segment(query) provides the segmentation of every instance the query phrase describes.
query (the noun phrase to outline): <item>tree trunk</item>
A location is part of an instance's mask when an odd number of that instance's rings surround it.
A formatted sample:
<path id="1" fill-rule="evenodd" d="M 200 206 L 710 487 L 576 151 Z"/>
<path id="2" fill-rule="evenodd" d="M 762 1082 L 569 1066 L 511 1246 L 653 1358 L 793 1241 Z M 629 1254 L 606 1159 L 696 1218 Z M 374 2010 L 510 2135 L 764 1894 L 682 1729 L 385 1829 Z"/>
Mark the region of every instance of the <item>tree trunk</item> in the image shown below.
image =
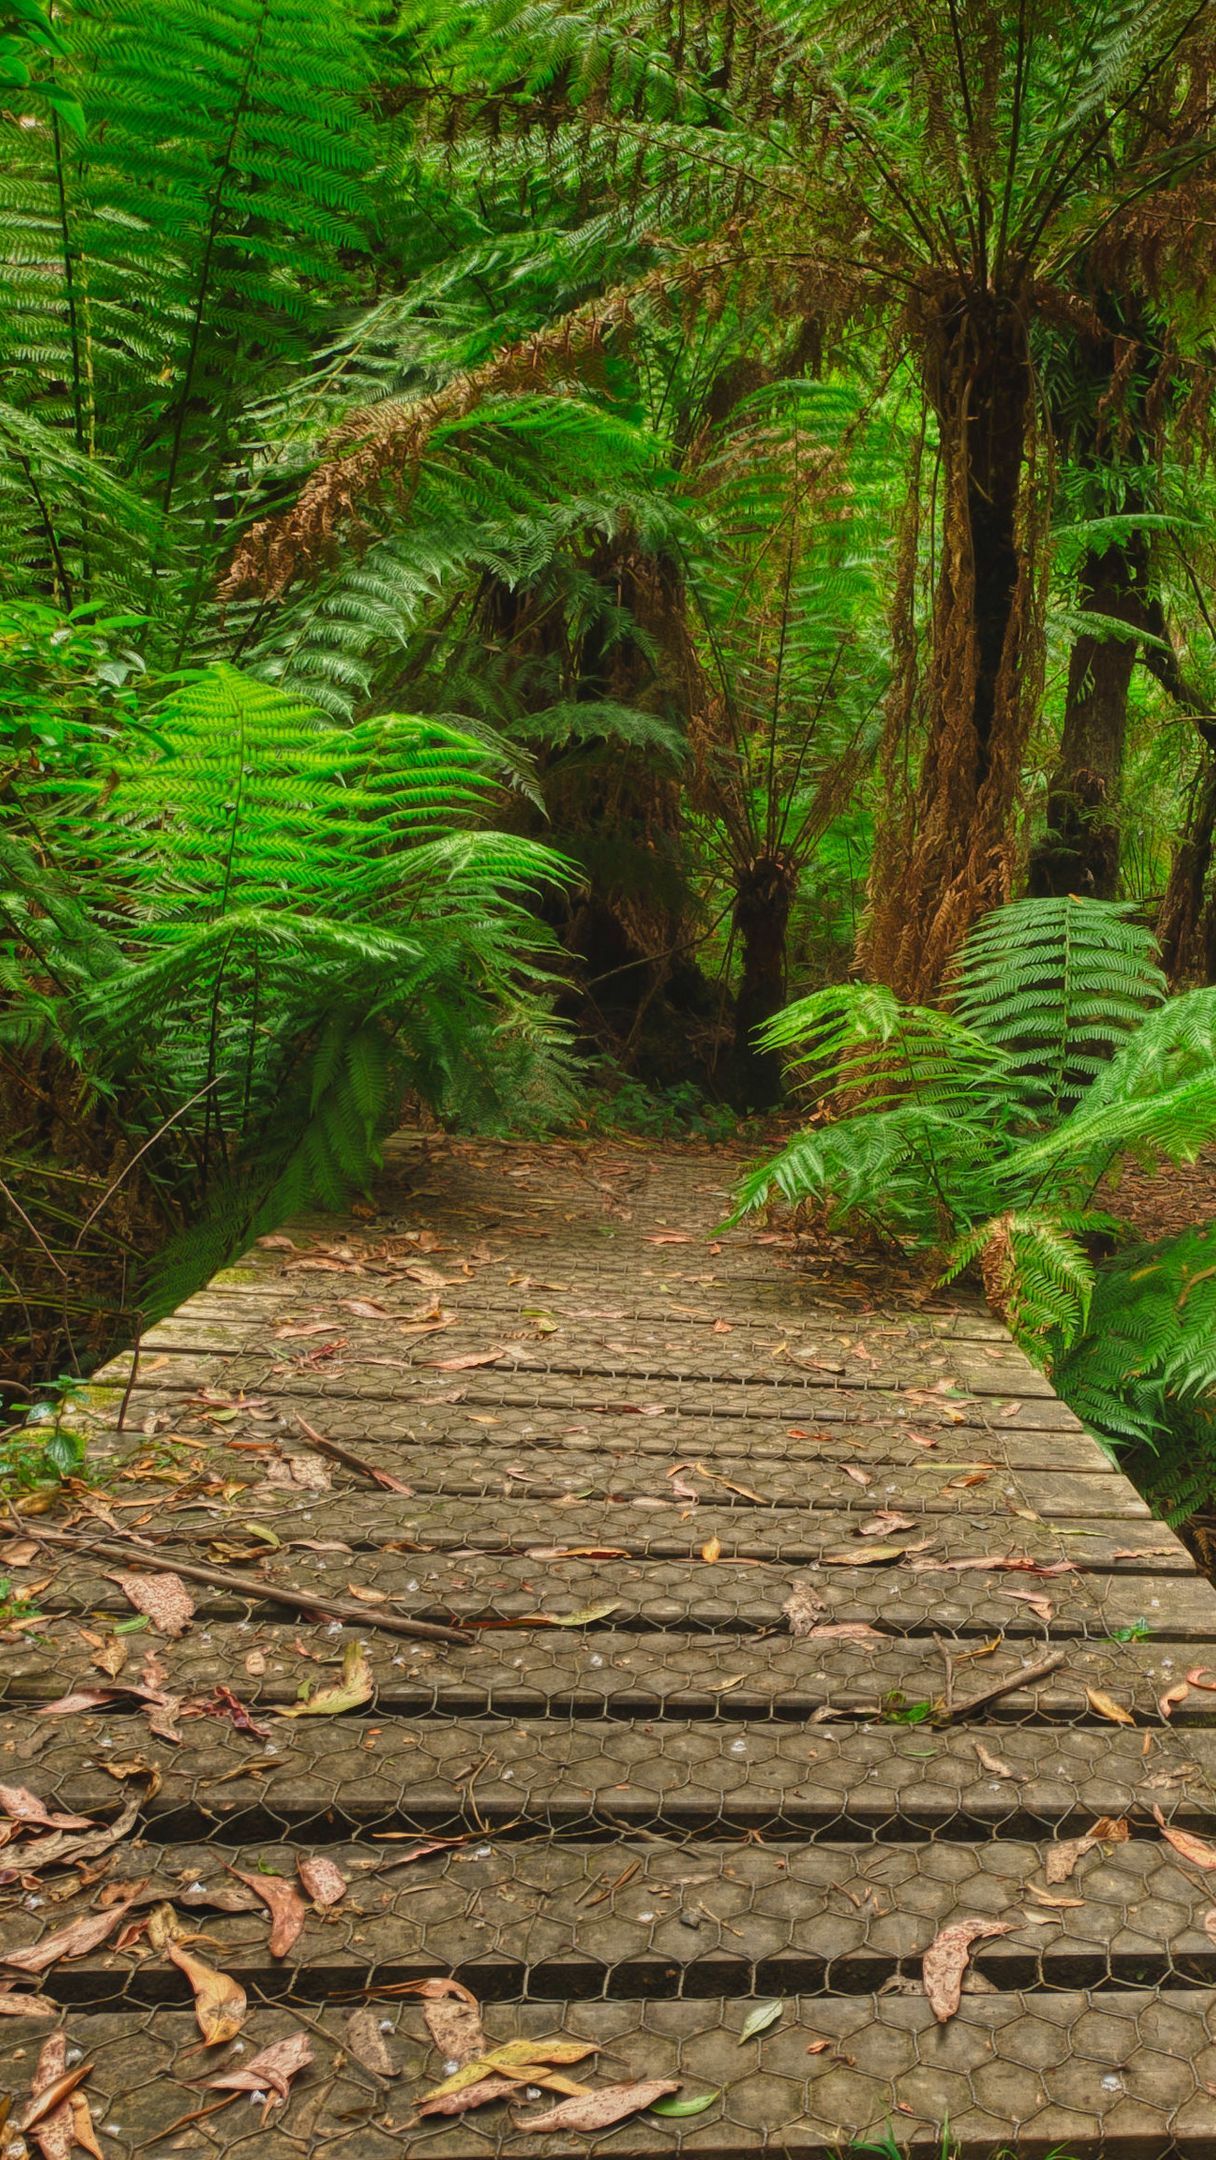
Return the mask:
<path id="1" fill-rule="evenodd" d="M 1216 755 L 1209 755 L 1197 781 L 1186 826 L 1176 851 L 1157 926 L 1163 966 L 1173 989 L 1183 989 L 1197 983 L 1216 981 L 1216 890 L 1208 890 L 1216 842 Z"/>
<path id="2" fill-rule="evenodd" d="M 860 942 L 860 964 L 905 997 L 926 999 L 937 989 L 955 949 L 977 915 L 1009 894 L 1013 820 L 1022 756 L 1037 685 L 1037 650 L 1030 636 L 1035 575 L 1026 533 L 1025 479 L 1031 384 L 1023 311 L 1012 299 L 973 292 L 942 318 L 926 370 L 927 390 L 938 416 L 943 487 L 939 574 L 934 600 L 930 657 L 921 681 L 905 656 L 915 640 L 911 574 L 903 580 L 902 619 L 896 622 L 896 692 L 889 707 L 884 758 L 889 800 L 876 842 L 869 917 Z M 919 778 L 910 792 L 901 785 L 911 732 L 923 712 L 927 738 Z"/>
<path id="3" fill-rule="evenodd" d="M 1059 756 L 1049 787 L 1046 832 L 1031 856 L 1028 890 L 1032 896 L 1061 896 L 1071 893 L 1107 900 L 1117 896 L 1120 849 L 1118 801 L 1128 717 L 1128 689 L 1138 650 L 1135 637 L 1118 637 L 1099 629 L 1079 635 L 1072 651 Z M 1144 538 L 1138 535 L 1087 556 L 1079 580 L 1082 609 L 1142 629 L 1145 621 L 1143 588 L 1147 565 Z"/>
<path id="4" fill-rule="evenodd" d="M 754 861 L 740 881 L 732 914 L 741 950 L 741 977 L 736 999 L 732 1064 L 735 1096 L 739 1107 L 748 1110 L 770 1109 L 781 1101 L 784 1092 L 781 1062 L 777 1053 L 758 1048 L 754 1032 L 777 1013 L 786 1001 L 786 942 L 797 877 L 780 858 L 764 856 Z"/>

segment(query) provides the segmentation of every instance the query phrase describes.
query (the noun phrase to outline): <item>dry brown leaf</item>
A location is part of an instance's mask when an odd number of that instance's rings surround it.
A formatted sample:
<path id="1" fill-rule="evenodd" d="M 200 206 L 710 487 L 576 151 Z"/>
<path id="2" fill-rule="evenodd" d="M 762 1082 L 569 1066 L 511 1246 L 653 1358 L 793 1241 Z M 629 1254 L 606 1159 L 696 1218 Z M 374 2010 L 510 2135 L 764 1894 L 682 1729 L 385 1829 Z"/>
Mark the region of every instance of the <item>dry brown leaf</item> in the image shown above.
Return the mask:
<path id="1" fill-rule="evenodd" d="M 1187 1832 L 1174 1829 L 1166 1820 L 1159 1806 L 1154 1804 L 1152 1812 L 1164 1836 L 1179 1854 L 1195 1865 L 1206 1870 L 1216 1869 L 1216 1847 Z"/>
<path id="2" fill-rule="evenodd" d="M 856 1547 L 837 1550 L 821 1555 L 821 1564 L 852 1567 L 886 1565 L 905 1558 L 906 1547 L 901 1544 L 874 1544 L 866 1545 L 859 1543 Z"/>
<path id="3" fill-rule="evenodd" d="M 24 1993 L 13 1993 L 0 1990 L 0 2016 L 25 2016 L 34 2017 L 57 2016 L 61 2007 L 49 1998 L 32 1991 Z"/>
<path id="4" fill-rule="evenodd" d="M 269 2094 L 263 2116 L 263 2122 L 275 2105 L 289 2099 L 291 2080 L 314 2060 L 309 2036 L 302 2032 L 296 2032 L 262 2050 L 245 2065 L 225 2072 L 208 2080 L 208 2089 L 253 2092 L 265 2091 Z"/>
<path id="5" fill-rule="evenodd" d="M 441 1371 L 462 1371 L 497 1364 L 507 1357 L 508 1353 L 503 1347 L 481 1353 L 468 1353 L 447 1359 L 422 1361 L 428 1368 Z"/>
<path id="6" fill-rule="evenodd" d="M 365 1587 L 348 1581 L 347 1587 L 348 1593 L 358 1601 L 371 1605 L 378 1605 L 387 1601 L 388 1593 L 374 1588 Z"/>
<path id="7" fill-rule="evenodd" d="M 417 2111 L 420 2117 L 442 2116 L 447 2117 L 459 2115 L 487 2104 L 518 2096 L 519 2084 L 517 2080 L 499 2076 L 491 2076 L 479 2080 L 456 2091 L 442 2093 L 420 2102 Z"/>
<path id="8" fill-rule="evenodd" d="M 1025 1886 L 1027 1895 L 1033 1898 L 1040 1904 L 1053 1909 L 1081 1908 L 1085 1901 L 1079 1898 L 1055 1895 L 1049 1890 L 1031 1883 Z"/>
<path id="9" fill-rule="evenodd" d="M 722 1550 L 720 1540 L 715 1536 L 711 1536 L 700 1549 L 700 1556 L 704 1562 L 713 1563 L 720 1558 Z"/>
<path id="10" fill-rule="evenodd" d="M 999 1594 L 1009 1599 L 1027 1604 L 1041 1622 L 1048 1625 L 1054 1616 L 1054 1606 L 1052 1600 L 1043 1594 L 1029 1591 L 1010 1589 L 1002 1589 Z"/>
<path id="11" fill-rule="evenodd" d="M 893 1509 L 880 1509 L 860 1529 L 859 1534 L 864 1537 L 879 1535 L 889 1535 L 903 1530 L 917 1527 L 915 1518 Z"/>
<path id="12" fill-rule="evenodd" d="M 1103 1816 L 1096 1819 L 1090 1828 L 1089 1835 L 1095 1842 L 1108 1843 L 1126 1842 L 1130 1837 L 1131 1832 L 1129 1819 Z"/>
<path id="13" fill-rule="evenodd" d="M 20 1786 L 0 1785 L 0 1809 L 20 1823 L 50 1830 L 84 1830 L 94 1826 L 94 1818 L 48 1811 L 44 1802 L 26 1788 Z"/>
<path id="14" fill-rule="evenodd" d="M 327 1911 L 341 1901 L 347 1890 L 347 1880 L 334 1862 L 323 1856 L 297 1857 L 297 1871 L 304 1889 L 315 1907 Z"/>
<path id="15" fill-rule="evenodd" d="M 338 1301 L 339 1308 L 349 1312 L 356 1317 L 371 1319 L 387 1318 L 391 1316 L 389 1309 L 377 1302 L 369 1299 L 351 1298 Z"/>
<path id="16" fill-rule="evenodd" d="M 795 1581 L 782 1609 L 789 1622 L 791 1634 L 797 1639 L 808 1636 L 819 1616 L 827 1609 L 823 1599 L 806 1578 Z"/>
<path id="17" fill-rule="evenodd" d="M 1053 1885 L 1069 1880 L 1080 1858 L 1094 1847 L 1098 1841 L 1090 1834 L 1075 1838 L 1055 1841 L 1048 1849 L 1044 1859 L 1044 1873 L 1047 1884 Z"/>
<path id="18" fill-rule="evenodd" d="M 805 1631 L 809 1639 L 851 1641 L 873 1646 L 886 1640 L 882 1632 L 867 1623 L 857 1622 L 817 1624 Z"/>
<path id="19" fill-rule="evenodd" d="M 165 1943 L 165 1953 L 187 1980 L 193 1992 L 196 2021 L 205 2046 L 215 2046 L 233 2039 L 241 2030 L 247 2011 L 247 1996 L 239 1983 L 229 1975 L 211 1967 L 185 1950 L 175 1940 Z"/>
<path id="20" fill-rule="evenodd" d="M 1016 1775 L 1008 1764 L 985 1745 L 983 1741 L 976 1739 L 973 1743 L 976 1754 L 983 1766 L 995 1776 L 1002 1779 L 1011 1779 Z"/>
<path id="21" fill-rule="evenodd" d="M 230 1867 L 228 1871 L 266 1904 L 272 1916 L 272 1926 L 268 1946 L 272 1957 L 285 1957 L 292 1948 L 302 1931 L 307 1915 L 307 1908 L 294 1887 L 283 1879 L 267 1875 L 248 1874 Z"/>
<path id="22" fill-rule="evenodd" d="M 873 1482 L 872 1476 L 857 1466 L 849 1464 L 841 1465 L 844 1475 L 864 1489 L 868 1488 Z"/>
<path id="23" fill-rule="evenodd" d="M 59 1961 L 84 1955 L 105 1941 L 132 1902 L 136 1892 L 131 1892 L 107 1910 L 83 1916 L 34 1945 L 18 1951 L 0 1951 L 0 1962 L 12 1969 L 33 1973 L 42 1972 Z"/>
<path id="24" fill-rule="evenodd" d="M 1206 1691 L 1216 1690 L 1216 1672 L 1209 1668 L 1196 1667 L 1188 1671 L 1186 1679 L 1189 1686 Z"/>
<path id="25" fill-rule="evenodd" d="M 478 2004 L 449 1998 L 424 2003 L 423 2015 L 434 2044 L 445 2061 L 454 2060 L 460 2068 L 472 2061 L 483 2059 L 488 2051 Z"/>
<path id="26" fill-rule="evenodd" d="M 1085 1691 L 1090 1706 L 1096 1713 L 1107 1721 L 1126 1726 L 1134 1726 L 1135 1718 L 1108 1694 L 1103 1691 L 1086 1686 Z"/>
<path id="27" fill-rule="evenodd" d="M 82 2087 L 71 2094 L 68 2104 L 71 2112 L 72 2132 L 75 2144 L 91 2156 L 91 2160 L 105 2160 L 104 2152 L 97 2139 L 89 2098 Z"/>
<path id="28" fill-rule="evenodd" d="M 67 2036 L 60 2031 L 49 2035 L 41 2049 L 31 2084 L 31 2097 L 19 2120 L 21 2131 L 31 2136 L 45 2160 L 70 2160 L 74 2141 L 73 2117 L 69 2099 L 76 2087 L 89 2073 L 91 2065 L 82 2063 L 73 2070 L 67 2070 Z"/>
<path id="29" fill-rule="evenodd" d="M 170 1639 L 179 1638 L 194 1616 L 194 1602 L 183 1581 L 172 1573 L 144 1574 L 108 1571 L 108 1578 L 116 1583 L 135 1610 L 147 1616 L 153 1627 Z"/>
<path id="30" fill-rule="evenodd" d="M 345 2039 L 347 2049 L 361 2064 L 375 2075 L 387 2079 L 399 2076 L 400 2072 L 386 2043 L 385 2035 L 381 2031 L 377 2007 L 366 2003 L 353 2011 L 346 2020 Z"/>
<path id="31" fill-rule="evenodd" d="M 560 2131 L 588 2132 L 605 2128 L 651 2105 L 657 2100 L 680 2090 L 680 2079 L 651 2079 L 606 2086 L 579 2098 L 569 2099 L 534 2116 L 516 2118 L 516 2128 L 525 2132 L 544 2134 Z"/>
<path id="32" fill-rule="evenodd" d="M 962 1982 L 973 1942 L 1007 1934 L 1012 1931 L 1012 1924 L 983 1918 L 967 1918 L 948 1926 L 940 1931 L 924 1954 L 922 1973 L 926 1995 L 938 2023 L 945 2023 L 957 2012 L 961 1998 Z"/>
<path id="33" fill-rule="evenodd" d="M 1158 1698 L 1158 1709 L 1163 1718 L 1169 1719 L 1173 1711 L 1190 1694 L 1190 1685 L 1186 1682 L 1181 1682 L 1170 1688 Z"/>

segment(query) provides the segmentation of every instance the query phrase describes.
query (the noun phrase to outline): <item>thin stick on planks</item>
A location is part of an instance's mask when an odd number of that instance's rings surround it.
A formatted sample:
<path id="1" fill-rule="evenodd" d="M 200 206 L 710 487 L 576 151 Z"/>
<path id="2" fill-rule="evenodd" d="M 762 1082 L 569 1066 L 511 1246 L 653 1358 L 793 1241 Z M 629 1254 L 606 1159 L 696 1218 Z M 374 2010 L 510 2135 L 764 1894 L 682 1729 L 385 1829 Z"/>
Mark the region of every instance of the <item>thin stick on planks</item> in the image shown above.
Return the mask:
<path id="1" fill-rule="evenodd" d="M 973 1714 L 992 1702 L 1048 1676 L 1064 1662 L 1065 1651 L 1057 1650 L 1035 1664 L 1025 1667 L 964 1701 L 947 1708 L 944 1704 L 937 1713 L 937 1723 L 948 1723 Z"/>
<path id="2" fill-rule="evenodd" d="M 274 1585 L 232 1570 L 163 1556 L 139 1542 L 98 1541 L 39 1526 L 35 1533 L 38 1538 L 126 1566 L 143 1567 L 229 1591 L 252 1602 L 276 1604 L 302 1614 L 333 1619 L 362 1628 L 375 1629 L 407 1637 L 462 1646 L 470 1643 L 471 1637 L 460 1629 L 387 1613 L 321 1594 L 310 1594 L 294 1588 Z"/>
<path id="3" fill-rule="evenodd" d="M 387 1472 L 367 1462 L 352 1451 L 319 1433 L 297 1414 L 295 1421 L 308 1445 L 322 1455 L 330 1458 L 362 1475 L 382 1488 L 404 1497 L 414 1497 L 414 1489 Z"/>

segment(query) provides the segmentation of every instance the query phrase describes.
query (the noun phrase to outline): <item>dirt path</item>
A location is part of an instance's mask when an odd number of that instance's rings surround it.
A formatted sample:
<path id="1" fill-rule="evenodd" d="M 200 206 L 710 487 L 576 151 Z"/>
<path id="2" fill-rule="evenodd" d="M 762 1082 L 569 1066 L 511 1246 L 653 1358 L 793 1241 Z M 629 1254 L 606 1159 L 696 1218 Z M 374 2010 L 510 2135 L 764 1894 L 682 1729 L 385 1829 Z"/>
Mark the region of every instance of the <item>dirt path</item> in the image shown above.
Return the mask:
<path id="1" fill-rule="evenodd" d="M 55 2159 L 92 2134 L 107 2160 L 151 2152 L 332 2156 L 582 2154 L 619 2106 L 614 2152 L 814 2155 L 892 2126 L 901 2149 L 929 2154 L 944 2117 L 974 2160 L 1016 2140 L 1019 2155 L 1210 2153 L 1216 2141 L 1212 1848 L 1178 1849 L 1163 1832 L 1216 1836 L 1214 1694 L 1185 1676 L 1216 1663 L 1216 1593 L 989 1317 L 965 1301 L 925 1298 L 892 1310 L 864 1285 L 808 1280 L 780 1232 L 714 1237 L 737 1165 L 724 1151 L 401 1144 L 372 1211 L 292 1228 L 211 1286 L 145 1341 L 133 1383 L 122 1359 L 86 1405 L 96 1486 L 71 1511 L 10 1526 L 0 1566 L 41 1617 L 4 1628 L 0 1761 L 0 2091 L 9 2090 L 29 2147 Z M 460 2064 L 517 2044 L 473 2079 L 490 2094 L 434 2093 Z M 655 2079 L 704 2109 L 666 2119 L 639 2107 Z M 563 2083 L 589 2087 L 566 2127 L 526 2127 L 563 2100 Z M 89 1822 L 40 1825 L 36 1804 Z M 254 2093 L 207 2084 L 249 2070 Z M 214 1578 L 168 1578 L 154 1560 Z"/>

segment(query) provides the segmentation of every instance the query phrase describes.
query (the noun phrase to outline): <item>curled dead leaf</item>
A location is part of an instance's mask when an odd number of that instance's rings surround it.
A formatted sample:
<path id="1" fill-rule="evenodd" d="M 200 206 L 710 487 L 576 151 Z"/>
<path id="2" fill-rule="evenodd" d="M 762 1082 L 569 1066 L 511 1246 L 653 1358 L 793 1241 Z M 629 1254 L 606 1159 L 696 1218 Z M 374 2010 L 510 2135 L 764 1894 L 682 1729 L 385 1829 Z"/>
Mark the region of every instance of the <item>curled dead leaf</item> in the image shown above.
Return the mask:
<path id="1" fill-rule="evenodd" d="M 281 1878 L 268 1875 L 248 1874 L 231 1867 L 227 1870 L 266 1904 L 272 1916 L 272 1926 L 268 1946 L 272 1957 L 285 1957 L 292 1948 L 302 1931 L 307 1915 L 307 1908 L 293 1886 Z"/>
<path id="2" fill-rule="evenodd" d="M 109 1576 L 122 1590 L 129 1603 L 139 1612 L 147 1616 L 153 1627 L 170 1639 L 176 1639 L 184 1632 L 195 1614 L 194 1602 L 183 1581 L 172 1573 L 143 1574 L 112 1571 Z"/>
<path id="3" fill-rule="evenodd" d="M 795 1581 L 782 1609 L 789 1622 L 791 1635 L 800 1639 L 809 1635 L 819 1616 L 827 1609 L 823 1599 L 806 1578 Z"/>
<path id="4" fill-rule="evenodd" d="M 1206 1870 L 1216 1869 L 1216 1847 L 1186 1831 L 1177 1830 L 1167 1822 L 1159 1806 L 1154 1804 L 1152 1812 L 1164 1836 L 1179 1854 L 1193 1864 Z"/>
<path id="5" fill-rule="evenodd" d="M 196 2021 L 205 2046 L 220 2045 L 233 2039 L 241 2030 L 247 2011 L 247 1998 L 244 1990 L 234 1978 L 210 1966 L 187 1951 L 175 1940 L 165 1944 L 165 1953 L 187 1980 L 193 1992 Z"/>
<path id="6" fill-rule="evenodd" d="M 242 2067 L 224 2072 L 208 2080 L 209 2089 L 243 2092 L 267 2092 L 269 2096 L 263 2116 L 263 2122 L 275 2105 L 288 2100 L 292 2080 L 314 2060 L 309 2037 L 304 2032 L 296 2032 L 260 2052 Z"/>
<path id="7" fill-rule="evenodd" d="M 961 1999 L 962 1981 L 974 1942 L 1011 1933 L 1012 1924 L 983 1918 L 968 1918 L 942 1928 L 924 1954 L 922 1972 L 926 1996 L 938 2023 L 945 2023 L 957 2012 Z"/>
<path id="8" fill-rule="evenodd" d="M 344 1652 L 341 1680 L 320 1687 L 303 1700 L 289 1707 L 278 1710 L 277 1715 L 289 1718 L 320 1715 L 339 1715 L 360 1706 L 371 1698 L 375 1690 L 374 1674 L 363 1644 L 351 1641 Z"/>
<path id="9" fill-rule="evenodd" d="M 522 2131 L 545 2134 L 561 2131 L 588 2132 L 608 2127 L 651 2105 L 655 2101 L 680 2090 L 680 2079 L 651 2079 L 606 2086 L 580 2097 L 566 2100 L 536 2115 L 516 2118 L 516 2127 Z"/>
<path id="10" fill-rule="evenodd" d="M 1096 1713 L 1107 1721 L 1127 1726 L 1134 1726 L 1135 1718 L 1108 1694 L 1103 1691 L 1086 1686 L 1085 1693 L 1090 1706 Z"/>

